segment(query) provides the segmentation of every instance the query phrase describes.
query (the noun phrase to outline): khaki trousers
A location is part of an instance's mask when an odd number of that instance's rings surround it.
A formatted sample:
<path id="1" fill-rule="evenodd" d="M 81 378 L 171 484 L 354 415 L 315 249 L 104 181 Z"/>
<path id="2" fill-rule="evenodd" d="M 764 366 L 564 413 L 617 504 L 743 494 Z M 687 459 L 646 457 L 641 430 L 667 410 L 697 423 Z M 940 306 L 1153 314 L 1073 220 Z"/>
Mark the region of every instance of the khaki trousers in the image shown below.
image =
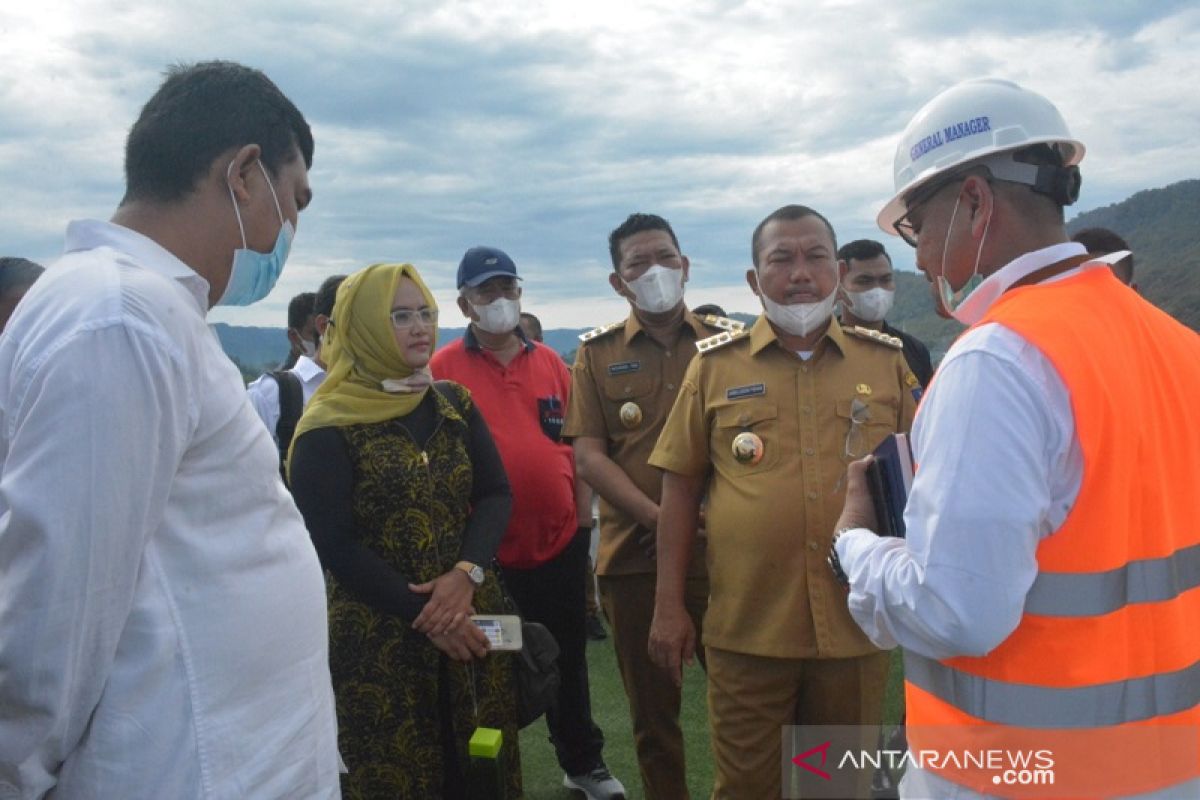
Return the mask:
<path id="1" fill-rule="evenodd" d="M 648 655 L 648 638 L 653 615 L 656 578 L 654 574 L 598 576 L 601 602 L 610 624 L 618 665 L 628 700 L 636 750 L 645 797 L 649 800 L 682 800 L 688 796 L 683 738 L 679 723 L 681 693 L 666 672 L 652 663 Z M 708 602 L 708 582 L 706 578 L 688 578 L 685 590 L 685 604 L 697 631 L 697 655 L 704 664 L 704 652 L 700 646 L 703 616 Z"/>
<path id="2" fill-rule="evenodd" d="M 852 658 L 834 659 L 787 659 L 756 656 L 710 647 L 706 649 L 709 715 L 714 757 L 714 800 L 763 800 L 781 797 L 782 756 L 781 743 L 783 725 L 872 725 L 881 723 L 889 659 L 887 652 Z"/>

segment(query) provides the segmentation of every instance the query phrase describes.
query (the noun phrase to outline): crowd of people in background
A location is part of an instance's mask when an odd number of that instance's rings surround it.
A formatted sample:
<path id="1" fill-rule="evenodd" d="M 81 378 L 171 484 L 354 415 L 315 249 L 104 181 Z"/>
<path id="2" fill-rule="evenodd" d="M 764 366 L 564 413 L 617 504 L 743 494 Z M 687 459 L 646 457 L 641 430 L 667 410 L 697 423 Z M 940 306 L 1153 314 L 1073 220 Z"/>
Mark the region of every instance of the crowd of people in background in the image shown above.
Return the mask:
<path id="1" fill-rule="evenodd" d="M 781 730 L 793 725 L 878 726 L 892 647 L 903 646 L 910 739 L 939 746 L 921 727 L 952 723 L 960 733 L 1061 728 L 1103 733 L 1166 720 L 1200 723 L 1193 552 L 1200 544 L 1190 492 L 1200 464 L 1200 429 L 1174 406 L 1200 390 L 1200 339 L 1139 298 L 1128 245 L 1112 231 L 1088 229 L 1067 240 L 1062 212 L 1078 195 L 1083 147 L 1047 99 L 1005 81 L 967 81 L 933 98 L 900 137 L 893 197 L 877 222 L 915 247 L 941 313 L 969 327 L 938 366 L 922 342 L 888 322 L 896 291 L 891 255 L 878 240 L 839 242 L 834 225 L 815 207 L 791 203 L 768 213 L 751 233 L 747 290 L 763 310 L 749 325 L 685 300 L 693 265 L 665 217 L 633 212 L 608 234 L 609 288 L 629 304 L 628 316 L 584 333 L 571 366 L 543 342 L 541 321 L 523 310 L 522 274 L 505 249 L 475 245 L 462 254 L 455 279 L 465 335 L 438 349 L 444 316 L 415 265 L 384 262 L 330 278 L 288 304 L 286 362 L 245 387 L 204 320 L 211 306 L 256 303 L 274 287 L 307 203 L 314 142 L 306 119 L 262 72 L 224 61 L 174 67 L 132 127 L 125 150 L 126 193 L 110 222 L 72 221 L 65 255 L 48 270 L 21 258 L 0 258 L 0 796 L 21 797 L 465 798 L 482 796 L 471 766 L 480 730 L 495 732 L 501 775 L 486 797 L 522 797 L 518 657 L 497 651 L 475 616 L 513 615 L 545 626 L 557 644 L 558 683 L 545 718 L 564 786 L 594 800 L 627 796 L 603 757 L 606 739 L 592 713 L 586 645 L 609 631 L 628 705 L 635 748 L 641 797 L 667 799 L 689 796 L 680 716 L 683 669 L 697 661 L 705 672 L 716 798 L 777 798 L 786 790 Z M 873 451 L 896 434 L 911 434 L 918 470 L 906 507 L 907 538 L 881 537 L 865 476 Z M 968 772 L 938 765 L 909 769 L 903 789 L 912 797 L 973 796 L 992 789 Z M 1136 780 L 1099 771 L 1127 794 L 1197 786 L 1200 764 L 1186 758 Z M 1119 363 L 1132 385 L 1113 386 L 1104 363 Z"/>

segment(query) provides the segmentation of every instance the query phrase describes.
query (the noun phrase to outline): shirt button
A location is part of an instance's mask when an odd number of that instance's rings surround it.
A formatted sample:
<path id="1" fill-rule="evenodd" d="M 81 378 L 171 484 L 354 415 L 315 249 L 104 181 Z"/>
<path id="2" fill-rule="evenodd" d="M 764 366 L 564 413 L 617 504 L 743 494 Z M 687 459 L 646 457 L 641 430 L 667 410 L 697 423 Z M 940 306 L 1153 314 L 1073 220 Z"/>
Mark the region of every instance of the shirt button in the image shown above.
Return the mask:
<path id="1" fill-rule="evenodd" d="M 804 414 L 811 414 L 812 410 L 813 409 L 809 406 L 806 405 L 801 407 L 801 412 Z"/>
<path id="2" fill-rule="evenodd" d="M 801 372 L 807 374 L 809 371 L 809 367 L 806 365 L 802 365 L 801 370 Z"/>
<path id="3" fill-rule="evenodd" d="M 813 448 L 806 448 L 804 453 L 808 456 L 813 456 L 815 452 Z"/>
<path id="4" fill-rule="evenodd" d="M 673 390 L 675 389 L 675 385 L 673 383 L 669 383 L 665 385 L 668 390 Z"/>
<path id="5" fill-rule="evenodd" d="M 631 394 L 632 390 L 632 388 L 628 386 L 626 386 L 624 390 L 624 393 L 628 395 L 629 394 Z"/>
<path id="6" fill-rule="evenodd" d="M 672 352 L 669 350 L 665 351 L 665 357 L 670 357 L 672 356 Z"/>
<path id="7" fill-rule="evenodd" d="M 815 500 L 817 497 L 817 493 L 814 491 L 809 491 L 807 494 L 807 498 L 810 500 Z"/>
<path id="8" fill-rule="evenodd" d="M 818 548 L 818 544 L 814 541 L 810 541 L 808 544 L 809 549 L 815 552 Z"/>

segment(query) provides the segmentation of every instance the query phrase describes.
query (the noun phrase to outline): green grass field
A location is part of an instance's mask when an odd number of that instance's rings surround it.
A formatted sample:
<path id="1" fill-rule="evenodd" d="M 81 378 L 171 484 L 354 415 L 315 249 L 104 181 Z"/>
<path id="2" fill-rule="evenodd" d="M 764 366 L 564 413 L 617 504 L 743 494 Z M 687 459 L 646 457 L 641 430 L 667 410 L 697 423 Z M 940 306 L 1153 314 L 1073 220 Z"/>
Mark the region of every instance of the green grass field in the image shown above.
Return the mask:
<path id="1" fill-rule="evenodd" d="M 613 774 L 623 782 L 631 800 L 642 796 L 626 699 L 618 672 L 611 640 L 588 643 L 589 674 L 594 718 L 605 734 L 606 742 L 604 757 Z M 685 670 L 682 722 L 685 738 L 689 790 L 694 800 L 708 798 L 712 787 L 712 771 L 707 720 L 704 673 L 697 665 Z M 562 773 L 557 764 L 543 718 L 521 732 L 521 755 L 526 797 L 530 800 L 565 800 L 581 796 L 561 787 Z M 893 656 L 885 708 L 885 721 L 891 723 L 899 718 L 901 672 L 899 650 Z"/>

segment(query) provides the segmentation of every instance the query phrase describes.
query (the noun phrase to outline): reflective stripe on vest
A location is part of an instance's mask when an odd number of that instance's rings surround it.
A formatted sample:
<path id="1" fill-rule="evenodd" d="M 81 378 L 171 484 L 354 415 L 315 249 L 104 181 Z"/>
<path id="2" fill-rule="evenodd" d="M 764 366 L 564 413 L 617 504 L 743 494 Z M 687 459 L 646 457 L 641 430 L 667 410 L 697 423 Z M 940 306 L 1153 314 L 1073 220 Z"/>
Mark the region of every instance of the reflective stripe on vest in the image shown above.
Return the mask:
<path id="1" fill-rule="evenodd" d="M 1196 520 L 1195 483 L 1200 474 L 1200 418 L 1183 407 L 1200 393 L 1200 338 L 1119 285 L 1108 269 L 1094 268 L 1052 282 L 1013 289 L 997 300 L 980 324 L 1002 324 L 1037 349 L 1056 370 L 1069 394 L 1084 470 L 1079 493 L 1065 521 L 1037 547 L 1038 573 L 1025 599 L 1021 622 L 1012 633 L 986 655 L 933 660 L 905 651 L 910 741 L 914 747 L 956 741 L 1055 742 L 1067 747 L 1103 742 L 1132 743 L 1151 753 L 1141 735 L 1182 748 L 1185 755 L 1146 765 L 1141 779 L 1118 757 L 1096 759 L 1092 750 L 1086 756 L 1110 783 L 1103 790 L 1075 792 L 1079 797 L 1191 786 L 1200 774 L 1196 743 L 1179 740 L 1195 736 L 1200 718 L 1200 524 Z M 976 775 L 944 765 L 930 769 L 946 780 L 979 789 Z M 1067 797 L 1082 784 L 1059 787 Z M 937 725 L 952 732 L 939 739 Z"/>
<path id="2" fill-rule="evenodd" d="M 1200 703 L 1200 662 L 1175 672 L 1091 686 L 1068 688 L 1051 688 L 992 680 L 961 672 L 934 660 L 905 651 L 905 679 L 972 717 L 995 723 L 1026 728 L 1100 727 L 1140 721 L 1183 711 Z"/>
<path id="3" fill-rule="evenodd" d="M 1173 599 L 1188 590 L 1200 586 L 1200 545 L 1194 545 L 1162 558 L 1138 560 L 1107 572 L 1091 573 L 1070 573 L 1040 572 L 1027 596 L 1024 611 L 1028 614 L 1063 617 L 1086 617 L 1107 614 L 1133 603 L 1147 603 Z"/>

